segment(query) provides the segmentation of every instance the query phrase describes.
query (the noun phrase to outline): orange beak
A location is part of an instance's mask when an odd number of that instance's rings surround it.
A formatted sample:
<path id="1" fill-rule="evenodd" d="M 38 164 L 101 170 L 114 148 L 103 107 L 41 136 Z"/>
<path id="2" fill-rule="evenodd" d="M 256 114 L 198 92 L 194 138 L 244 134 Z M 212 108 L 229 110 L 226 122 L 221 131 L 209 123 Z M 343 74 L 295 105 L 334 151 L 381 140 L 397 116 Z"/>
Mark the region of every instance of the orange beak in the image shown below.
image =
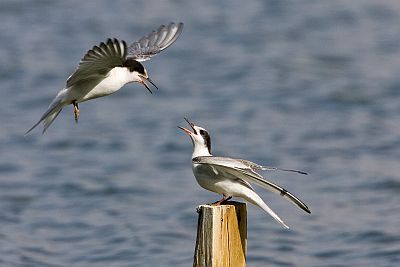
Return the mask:
<path id="1" fill-rule="evenodd" d="M 194 127 L 194 124 L 190 122 L 187 118 L 184 118 L 191 127 L 193 131 L 192 133 L 190 130 L 189 130 L 183 127 L 178 126 L 178 128 L 179 128 L 184 131 L 188 134 L 191 135 L 196 134 L 196 131 Z"/>
<path id="2" fill-rule="evenodd" d="M 152 94 L 152 92 L 148 85 L 144 82 L 146 81 L 150 83 L 152 85 L 158 90 L 158 88 L 153 82 L 150 78 L 141 77 L 141 79 L 140 83 L 142 83 L 148 91 Z"/>

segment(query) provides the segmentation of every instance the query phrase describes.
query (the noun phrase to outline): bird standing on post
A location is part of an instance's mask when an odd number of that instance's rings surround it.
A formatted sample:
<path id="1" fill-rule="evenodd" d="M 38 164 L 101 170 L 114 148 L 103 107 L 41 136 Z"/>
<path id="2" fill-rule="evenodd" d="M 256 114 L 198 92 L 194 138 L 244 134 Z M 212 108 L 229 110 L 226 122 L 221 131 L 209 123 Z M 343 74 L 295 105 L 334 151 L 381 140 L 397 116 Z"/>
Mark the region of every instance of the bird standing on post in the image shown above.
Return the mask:
<path id="1" fill-rule="evenodd" d="M 296 170 L 262 166 L 247 160 L 224 157 L 214 157 L 211 153 L 211 141 L 209 133 L 202 127 L 197 126 L 185 119 L 189 124 L 193 131 L 177 126 L 190 136 L 193 143 L 192 166 L 193 172 L 196 179 L 200 186 L 210 191 L 223 195 L 222 199 L 213 204 L 219 205 L 233 197 L 240 197 L 260 207 L 286 228 L 289 228 L 275 212 L 270 208 L 266 204 L 254 190 L 250 183 L 254 183 L 273 192 L 277 193 L 306 212 L 311 213 L 310 209 L 299 199 L 291 193 L 277 185 L 264 179 L 261 175 L 256 172 L 262 170 L 271 171 L 276 170 L 294 172 L 304 174 L 308 173 Z"/>
<path id="2" fill-rule="evenodd" d="M 146 69 L 140 62 L 148 60 L 152 57 L 168 47 L 177 40 L 183 29 L 183 23 L 176 24 L 171 22 L 167 27 L 163 25 L 154 31 L 128 46 L 125 41 L 116 39 L 108 39 L 105 43 L 103 42 L 89 50 L 81 60 L 75 72 L 67 79 L 65 88 L 61 90 L 53 100 L 46 111 L 37 123 L 24 134 L 28 134 L 31 131 L 39 124 L 43 121 L 43 134 L 60 112 L 64 106 L 72 104 L 76 122 L 78 121 L 79 115 L 78 103 L 92 99 L 109 95 L 117 91 L 126 84 L 132 82 L 137 82 L 142 84 L 152 93 L 146 81 L 158 89 L 156 85 L 150 79 Z"/>

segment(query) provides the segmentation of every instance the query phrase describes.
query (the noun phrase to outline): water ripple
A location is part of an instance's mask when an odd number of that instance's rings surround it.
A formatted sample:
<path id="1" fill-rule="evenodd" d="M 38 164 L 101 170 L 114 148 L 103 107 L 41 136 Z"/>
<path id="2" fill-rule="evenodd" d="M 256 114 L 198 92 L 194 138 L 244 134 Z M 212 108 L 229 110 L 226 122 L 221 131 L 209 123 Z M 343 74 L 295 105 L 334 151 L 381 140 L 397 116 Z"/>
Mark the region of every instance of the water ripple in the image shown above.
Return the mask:
<path id="1" fill-rule="evenodd" d="M 395 266 L 399 261 L 399 180 L 400 48 L 400 6 L 394 1 L 256 1 L 246 2 L 233 0 L 229 8 L 217 1 L 91 1 L 25 1 L 3 0 L 1 4 L 0 46 L 0 80 L 2 100 L 0 112 L 0 266 L 187 266 L 192 264 L 197 220 L 196 205 L 217 199 L 217 195 L 203 190 L 194 179 L 190 168 L 191 141 L 175 126 L 185 124 L 183 117 L 188 117 L 211 132 L 213 154 L 247 158 L 260 163 L 308 170 L 309 176 L 278 172 L 263 173 L 266 177 L 288 189 L 310 206 L 313 212 L 308 216 L 276 195 L 256 187 L 262 197 L 291 227 L 290 231 L 283 230 L 265 213 L 249 204 L 248 217 L 248 266 Z M 81 120 L 77 126 L 68 106 L 43 136 L 39 128 L 27 136 L 22 135 L 41 115 L 88 48 L 111 36 L 131 42 L 156 26 L 172 20 L 186 22 L 183 34 L 171 48 L 144 64 L 160 89 L 151 95 L 139 84 L 130 84 L 111 96 L 81 103 Z"/>

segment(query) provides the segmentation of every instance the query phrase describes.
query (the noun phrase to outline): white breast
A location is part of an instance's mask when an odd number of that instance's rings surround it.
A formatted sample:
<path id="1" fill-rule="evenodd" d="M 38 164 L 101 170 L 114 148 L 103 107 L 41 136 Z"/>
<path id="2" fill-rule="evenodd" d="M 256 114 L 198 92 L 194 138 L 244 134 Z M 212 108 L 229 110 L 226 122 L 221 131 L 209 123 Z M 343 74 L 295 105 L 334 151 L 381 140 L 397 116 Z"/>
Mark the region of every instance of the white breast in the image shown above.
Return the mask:
<path id="1" fill-rule="evenodd" d="M 126 68 L 120 67 L 116 67 L 111 70 L 107 75 L 105 79 L 103 80 L 92 89 L 90 90 L 86 90 L 82 88 L 77 89 L 84 93 L 87 92 L 87 93 L 81 96 L 78 102 L 82 102 L 91 99 L 105 96 L 113 93 L 119 90 L 121 87 L 130 82 L 137 82 L 141 80 L 139 76 L 138 76 L 136 72 L 131 72 Z"/>

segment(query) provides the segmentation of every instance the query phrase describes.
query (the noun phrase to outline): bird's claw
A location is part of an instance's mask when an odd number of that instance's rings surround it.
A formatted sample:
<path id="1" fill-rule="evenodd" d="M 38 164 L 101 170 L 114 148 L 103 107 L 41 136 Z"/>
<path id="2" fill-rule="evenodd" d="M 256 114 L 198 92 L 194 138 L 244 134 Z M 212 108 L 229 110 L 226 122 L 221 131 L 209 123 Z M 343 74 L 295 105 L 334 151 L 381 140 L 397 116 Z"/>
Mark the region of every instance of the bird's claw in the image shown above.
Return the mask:
<path id="1" fill-rule="evenodd" d="M 79 115 L 80 114 L 78 104 L 75 100 L 73 103 L 74 110 L 75 122 L 78 123 Z"/>

